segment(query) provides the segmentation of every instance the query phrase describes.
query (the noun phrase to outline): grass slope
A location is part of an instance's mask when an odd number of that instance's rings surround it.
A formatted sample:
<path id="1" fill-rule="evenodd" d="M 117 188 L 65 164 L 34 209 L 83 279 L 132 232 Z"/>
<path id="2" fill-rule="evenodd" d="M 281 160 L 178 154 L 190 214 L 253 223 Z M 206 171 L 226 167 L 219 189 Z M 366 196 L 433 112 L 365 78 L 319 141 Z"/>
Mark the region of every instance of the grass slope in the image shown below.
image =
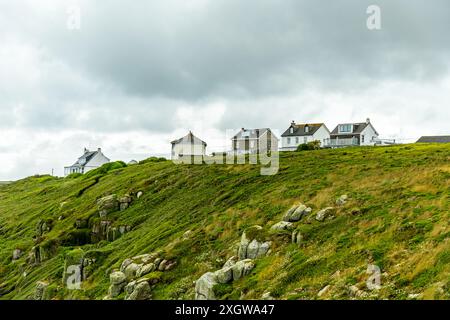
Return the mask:
<path id="1" fill-rule="evenodd" d="M 125 258 L 140 254 L 161 251 L 179 263 L 172 271 L 163 273 L 153 292 L 154 299 L 192 299 L 194 295 L 194 281 L 204 273 L 218 269 L 236 250 L 242 231 L 256 223 L 266 229 L 282 219 L 284 212 L 299 201 L 313 208 L 313 212 L 333 204 L 339 195 L 348 194 L 351 200 L 338 210 L 336 218 L 330 221 L 297 224 L 304 237 L 302 246 L 290 243 L 290 234 L 274 236 L 268 235 L 274 242 L 271 254 L 256 261 L 256 267 L 250 275 L 218 289 L 217 295 L 224 299 L 258 299 L 269 290 L 273 297 L 283 299 L 316 299 L 318 291 L 330 284 L 330 292 L 320 298 L 350 299 L 349 286 L 354 285 L 365 290 L 367 264 L 374 263 L 383 271 L 381 291 L 371 292 L 367 298 L 406 299 L 409 294 L 420 294 L 423 299 L 449 299 L 450 247 L 449 241 L 450 195 L 450 145 L 405 145 L 392 147 L 360 148 L 284 153 L 280 155 L 280 172 L 274 176 L 261 176 L 257 165 L 176 165 L 169 161 L 151 161 L 110 171 L 104 170 L 85 176 L 73 176 L 65 179 L 46 176 L 32 177 L 0 187 L 0 299 L 27 299 L 32 297 L 37 281 L 45 280 L 51 283 L 53 299 L 101 299 L 107 294 L 110 270 L 118 267 Z M 120 195 L 143 190 L 143 195 L 126 210 L 107 215 L 114 225 L 131 225 L 133 230 L 113 242 L 103 241 L 77 246 L 66 240 L 78 232 L 73 226 L 77 219 L 99 220 L 96 204 L 97 198 L 114 193 Z M 80 248 L 97 258 L 91 274 L 79 290 L 66 290 L 62 285 L 64 258 Z M 26 263 L 26 256 L 36 244 L 52 250 L 38 266 Z M 52 230 L 36 238 L 36 227 L 41 220 L 52 224 Z M 12 261 L 12 251 L 18 248 L 26 253 L 18 261 Z M 187 230 L 193 231 L 188 239 L 181 240 Z"/>

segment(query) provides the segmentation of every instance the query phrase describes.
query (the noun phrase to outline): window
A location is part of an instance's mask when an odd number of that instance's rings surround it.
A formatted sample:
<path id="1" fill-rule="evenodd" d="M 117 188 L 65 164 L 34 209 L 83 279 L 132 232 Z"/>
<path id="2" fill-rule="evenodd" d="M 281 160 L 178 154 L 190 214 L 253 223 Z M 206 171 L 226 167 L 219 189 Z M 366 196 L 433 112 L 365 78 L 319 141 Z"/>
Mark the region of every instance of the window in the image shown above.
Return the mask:
<path id="1" fill-rule="evenodd" d="M 297 136 L 295 139 L 295 143 L 298 144 L 299 144 L 299 139 Z"/>
<path id="2" fill-rule="evenodd" d="M 287 143 L 288 145 L 291 144 L 291 138 L 287 138 Z"/>
<path id="3" fill-rule="evenodd" d="M 306 145 L 307 141 L 307 137 L 304 137 L 304 142 Z"/>
<path id="4" fill-rule="evenodd" d="M 291 135 L 294 131 L 294 128 L 292 126 L 290 129 L 290 130 Z"/>
<path id="5" fill-rule="evenodd" d="M 350 124 L 346 124 L 342 125 L 339 125 L 339 132 L 344 133 L 348 133 L 352 132 L 352 125 Z"/>
<path id="6" fill-rule="evenodd" d="M 363 134 L 361 137 L 361 141 L 363 144 L 365 140 L 365 136 Z"/>
<path id="7" fill-rule="evenodd" d="M 305 126 L 305 133 L 308 133 L 309 131 L 309 126 Z"/>

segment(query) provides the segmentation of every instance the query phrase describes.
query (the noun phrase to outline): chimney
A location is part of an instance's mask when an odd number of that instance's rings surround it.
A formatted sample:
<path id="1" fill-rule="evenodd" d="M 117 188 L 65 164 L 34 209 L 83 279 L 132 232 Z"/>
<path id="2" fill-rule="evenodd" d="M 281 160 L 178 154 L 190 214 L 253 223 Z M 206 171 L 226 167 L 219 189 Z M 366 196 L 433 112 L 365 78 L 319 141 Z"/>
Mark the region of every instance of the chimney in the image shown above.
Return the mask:
<path id="1" fill-rule="evenodd" d="M 294 126 L 295 126 L 295 122 L 296 121 L 292 120 L 291 125 Z"/>
<path id="2" fill-rule="evenodd" d="M 370 124 L 370 118 L 367 118 L 366 120 L 366 124 Z"/>
<path id="3" fill-rule="evenodd" d="M 90 152 L 89 151 L 85 146 L 84 151 L 84 153 Z"/>
<path id="4" fill-rule="evenodd" d="M 242 127 L 241 130 L 244 131 L 245 131 L 245 128 Z"/>
<path id="5" fill-rule="evenodd" d="M 97 151 L 100 153 L 101 153 L 101 147 L 100 149 L 99 147 Z"/>

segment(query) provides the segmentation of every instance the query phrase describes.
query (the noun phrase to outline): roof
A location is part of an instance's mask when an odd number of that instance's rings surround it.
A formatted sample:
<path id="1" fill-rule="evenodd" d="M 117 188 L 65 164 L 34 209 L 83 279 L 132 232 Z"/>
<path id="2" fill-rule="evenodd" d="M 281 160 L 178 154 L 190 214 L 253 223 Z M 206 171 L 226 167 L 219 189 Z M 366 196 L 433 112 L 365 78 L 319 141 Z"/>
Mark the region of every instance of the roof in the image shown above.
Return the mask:
<path id="1" fill-rule="evenodd" d="M 99 148 L 98 150 L 94 151 L 90 151 L 86 149 L 84 150 L 84 154 L 79 158 L 78 158 L 77 162 L 72 165 L 71 167 L 83 167 L 90 162 L 90 160 L 96 156 L 97 154 L 101 153 L 101 149 Z M 108 161 L 109 161 L 109 159 L 105 157 Z"/>
<path id="2" fill-rule="evenodd" d="M 248 129 L 242 128 L 236 135 L 232 137 L 232 140 L 249 139 L 258 139 L 263 135 L 268 132 L 271 132 L 270 128 L 264 128 Z M 273 136 L 276 138 L 274 134 Z"/>
<path id="3" fill-rule="evenodd" d="M 450 143 L 450 136 L 423 136 L 416 142 L 419 143 Z"/>
<path id="4" fill-rule="evenodd" d="M 171 144 L 177 144 L 182 142 L 186 142 L 194 144 L 202 144 L 206 146 L 207 146 L 207 143 L 197 137 L 190 131 L 187 135 L 179 139 L 172 141 Z"/>
<path id="5" fill-rule="evenodd" d="M 375 132 L 378 134 L 378 133 L 370 122 L 364 122 L 360 123 L 348 123 L 338 124 L 335 128 L 331 133 L 331 135 L 342 135 L 357 134 L 361 134 L 364 129 L 370 125 L 371 125 Z M 353 125 L 353 131 L 351 132 L 339 133 L 338 128 L 342 125 L 347 125 L 345 124 L 349 124 Z"/>
<path id="6" fill-rule="evenodd" d="M 282 134 L 282 137 L 295 136 L 310 136 L 314 135 L 321 126 L 325 126 L 326 129 L 326 127 L 324 123 L 301 124 L 298 124 L 292 123 L 290 127 Z M 309 128 L 308 132 L 305 131 L 305 127 L 309 127 Z M 293 132 L 291 133 L 289 129 L 294 128 Z"/>

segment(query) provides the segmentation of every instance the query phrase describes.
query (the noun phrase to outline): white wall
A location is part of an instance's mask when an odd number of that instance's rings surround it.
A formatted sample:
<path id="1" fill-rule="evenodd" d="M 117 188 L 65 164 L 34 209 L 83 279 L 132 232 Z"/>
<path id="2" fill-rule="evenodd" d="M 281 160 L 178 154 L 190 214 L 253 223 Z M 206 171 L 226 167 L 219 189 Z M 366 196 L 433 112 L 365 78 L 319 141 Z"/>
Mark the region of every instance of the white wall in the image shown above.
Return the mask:
<path id="1" fill-rule="evenodd" d="M 172 159 L 174 160 L 178 159 L 180 154 L 184 156 L 202 156 L 206 154 L 206 149 L 204 145 L 202 144 L 191 144 L 190 142 L 186 143 L 181 142 L 172 146 Z"/>
<path id="2" fill-rule="evenodd" d="M 106 163 L 110 162 L 111 161 L 100 152 L 98 152 L 86 165 L 84 169 L 84 173 L 88 172 L 101 166 Z"/>
<path id="3" fill-rule="evenodd" d="M 325 142 L 324 141 L 325 139 L 329 139 L 330 135 L 327 129 L 323 126 L 322 126 L 311 136 L 300 136 L 282 137 L 282 148 L 285 150 L 295 150 L 299 146 L 298 145 L 310 142 L 317 140 L 321 142 L 321 146 L 323 146 Z M 287 142 L 290 137 L 290 143 Z"/>
<path id="4" fill-rule="evenodd" d="M 376 144 L 371 140 L 375 137 L 376 138 L 378 138 L 378 136 L 373 127 L 371 126 L 373 125 L 369 125 L 361 132 L 360 139 L 360 145 L 365 146 L 372 146 Z M 364 137 L 364 143 L 363 140 L 363 135 Z"/>

